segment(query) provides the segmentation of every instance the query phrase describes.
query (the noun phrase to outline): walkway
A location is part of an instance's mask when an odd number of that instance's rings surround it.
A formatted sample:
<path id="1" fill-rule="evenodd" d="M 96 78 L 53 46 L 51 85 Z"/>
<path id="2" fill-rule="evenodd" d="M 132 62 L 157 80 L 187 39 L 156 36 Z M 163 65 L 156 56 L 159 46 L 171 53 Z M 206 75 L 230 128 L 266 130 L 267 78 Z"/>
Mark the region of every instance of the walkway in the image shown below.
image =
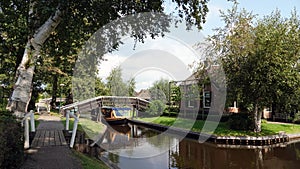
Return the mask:
<path id="1" fill-rule="evenodd" d="M 39 119 L 40 123 L 37 130 L 34 140 L 32 142 L 31 148 L 26 152 L 27 156 L 24 164 L 22 168 L 25 169 L 81 169 L 82 167 L 79 160 L 74 157 L 71 151 L 66 142 L 62 132 L 63 128 L 63 124 L 60 122 L 60 118 L 55 116 L 50 116 L 46 114 L 41 115 Z"/>

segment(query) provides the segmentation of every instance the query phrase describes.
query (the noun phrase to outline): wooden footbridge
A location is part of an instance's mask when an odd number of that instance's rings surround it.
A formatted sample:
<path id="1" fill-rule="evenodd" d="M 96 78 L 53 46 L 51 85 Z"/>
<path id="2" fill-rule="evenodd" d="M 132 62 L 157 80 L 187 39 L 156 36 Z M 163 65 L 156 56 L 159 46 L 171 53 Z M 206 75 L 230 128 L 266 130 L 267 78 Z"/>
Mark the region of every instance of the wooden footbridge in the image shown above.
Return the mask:
<path id="1" fill-rule="evenodd" d="M 76 133 L 79 120 L 79 115 L 85 115 L 89 113 L 91 114 L 91 120 L 93 120 L 98 121 L 101 108 L 105 106 L 118 107 L 127 107 L 132 108 L 133 114 L 132 112 L 132 117 L 137 116 L 139 111 L 141 111 L 146 110 L 149 106 L 149 101 L 136 97 L 113 96 L 101 96 L 97 97 L 78 102 L 64 106 L 61 107 L 60 112 L 66 115 L 66 126 L 65 130 L 69 130 L 69 118 L 72 117 L 75 119 L 70 143 L 70 147 L 73 147 L 75 140 Z"/>
<path id="2" fill-rule="evenodd" d="M 99 96 L 94 98 L 93 98 L 71 104 L 64 106 L 61 107 L 61 111 L 67 111 L 67 110 L 79 112 L 88 112 L 97 108 L 100 108 L 105 106 L 118 107 L 129 107 L 133 108 L 134 111 L 141 111 L 147 109 L 149 105 L 149 101 L 136 97 L 113 96 Z"/>

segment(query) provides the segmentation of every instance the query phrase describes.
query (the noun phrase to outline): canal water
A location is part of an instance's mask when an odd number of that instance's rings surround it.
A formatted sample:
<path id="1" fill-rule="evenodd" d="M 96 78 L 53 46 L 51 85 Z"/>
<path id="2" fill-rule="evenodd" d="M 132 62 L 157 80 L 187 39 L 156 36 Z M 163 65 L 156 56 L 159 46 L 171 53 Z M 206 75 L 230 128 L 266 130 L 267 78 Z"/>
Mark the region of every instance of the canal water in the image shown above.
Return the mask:
<path id="1" fill-rule="evenodd" d="M 198 141 L 187 139 L 180 139 L 174 135 L 165 134 L 144 127 L 131 124 L 128 125 L 108 127 L 100 136 L 97 140 L 98 149 L 96 154 L 99 158 L 106 159 L 115 165 L 122 169 L 192 169 L 251 169 L 255 168 L 260 169 L 275 169 L 279 168 L 292 169 L 296 169 L 300 168 L 300 142 L 275 147 L 253 148 L 251 149 L 243 147 L 235 148 L 221 148 L 214 144 L 210 143 L 199 143 Z"/>

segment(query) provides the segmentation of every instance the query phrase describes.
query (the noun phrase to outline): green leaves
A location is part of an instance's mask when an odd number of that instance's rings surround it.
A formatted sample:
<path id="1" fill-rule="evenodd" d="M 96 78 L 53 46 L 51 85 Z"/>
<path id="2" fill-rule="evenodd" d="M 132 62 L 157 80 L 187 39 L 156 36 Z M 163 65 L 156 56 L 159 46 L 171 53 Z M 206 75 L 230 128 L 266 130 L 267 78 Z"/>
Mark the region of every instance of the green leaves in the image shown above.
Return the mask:
<path id="1" fill-rule="evenodd" d="M 222 16 L 226 24 L 225 28 L 217 30 L 216 35 L 210 37 L 210 41 L 214 42 L 214 50 L 220 51 L 222 64 L 227 76 L 229 90 L 234 98 L 230 102 L 237 100 L 245 107 L 250 104 L 255 104 L 256 101 L 259 101 L 259 107 L 268 106 L 273 103 L 282 103 L 286 104 L 294 102 L 295 93 L 299 90 L 300 80 L 298 66 L 300 45 L 299 18 L 298 19 L 295 11 L 290 18 L 282 18 L 278 10 L 260 20 L 256 20 L 254 16 L 244 10 L 238 11 L 235 5 L 231 11 L 230 9 L 228 14 L 223 13 Z M 284 109 L 285 113 L 291 111 L 290 109 Z M 281 104 L 281 107 L 288 107 Z"/>

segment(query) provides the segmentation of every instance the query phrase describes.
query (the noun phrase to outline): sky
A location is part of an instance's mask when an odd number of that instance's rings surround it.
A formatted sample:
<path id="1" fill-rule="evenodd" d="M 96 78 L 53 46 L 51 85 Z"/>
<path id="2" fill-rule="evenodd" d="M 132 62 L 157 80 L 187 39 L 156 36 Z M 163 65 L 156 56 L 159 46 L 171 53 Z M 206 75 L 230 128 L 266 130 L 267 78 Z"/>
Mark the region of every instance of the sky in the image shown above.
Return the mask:
<path id="1" fill-rule="evenodd" d="M 190 66 L 194 62 L 198 60 L 202 60 L 205 58 L 194 47 L 195 44 L 201 42 L 209 35 L 214 34 L 213 29 L 224 26 L 224 24 L 221 20 L 219 10 L 225 11 L 232 7 L 233 3 L 226 0 L 210 0 L 208 4 L 209 12 L 206 18 L 206 22 L 201 31 L 196 30 L 188 31 L 182 28 L 171 28 L 172 32 L 163 38 L 148 39 L 143 43 L 138 43 L 134 49 L 134 42 L 132 38 L 126 37 L 122 40 L 124 43 L 117 52 L 106 54 L 104 57 L 107 61 L 102 62 L 99 66 L 99 76 L 104 82 L 112 69 L 117 66 L 121 66 L 123 73 L 123 79 L 127 80 L 131 78 L 135 78 L 136 84 L 136 91 L 149 88 L 156 81 L 162 78 L 176 81 L 183 80 L 192 74 Z M 239 8 L 244 8 L 248 11 L 252 11 L 259 18 L 271 14 L 272 11 L 279 9 L 283 17 L 289 17 L 293 9 L 300 10 L 300 0 L 239 0 Z M 166 0 L 165 4 L 164 4 L 166 12 L 172 11 L 174 7 L 170 0 Z"/>

